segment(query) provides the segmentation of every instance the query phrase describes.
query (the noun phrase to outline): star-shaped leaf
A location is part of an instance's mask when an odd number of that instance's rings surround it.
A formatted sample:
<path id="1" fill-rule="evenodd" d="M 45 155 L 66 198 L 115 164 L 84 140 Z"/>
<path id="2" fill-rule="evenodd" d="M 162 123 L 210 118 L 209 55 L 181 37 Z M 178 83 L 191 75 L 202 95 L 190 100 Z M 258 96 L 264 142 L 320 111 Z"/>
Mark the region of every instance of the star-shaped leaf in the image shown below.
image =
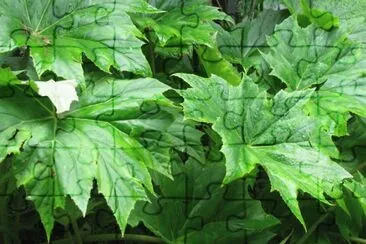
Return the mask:
<path id="1" fill-rule="evenodd" d="M 0 36 L 0 52 L 6 52 L 18 47 L 28 46 L 36 69 L 39 75 L 49 70 L 66 79 L 74 79 L 79 82 L 84 81 L 82 66 L 81 67 L 83 53 L 102 70 L 108 72 L 112 66 L 118 69 L 144 75 L 151 75 L 149 66 L 140 48 L 143 42 L 136 37 L 143 37 L 132 22 L 127 12 L 141 12 L 150 13 L 158 11 L 142 0 L 115 1 L 109 0 L 105 1 L 97 0 L 88 1 L 74 0 L 59 1 L 49 0 L 29 1 L 31 0 L 19 1 L 5 0 L 0 2 L 0 21 L 2 28 Z"/>
<path id="2" fill-rule="evenodd" d="M 52 102 L 46 97 L 40 97 L 31 89 L 27 86 L 1 86 L 2 95 L 0 99 L 0 112 L 2 120 L 0 127 L 0 159 L 11 153 L 16 153 L 13 164 L 18 186 L 24 185 L 28 198 L 33 201 L 40 215 L 49 239 L 54 223 L 53 211 L 58 207 L 65 208 L 65 198 L 68 194 L 81 210 L 85 214 L 94 178 L 97 181 L 99 192 L 103 194 L 113 212 L 120 227 L 123 232 L 127 224 L 127 219 L 136 201 L 146 199 L 145 190 L 153 191 L 149 169 L 165 174 L 169 174 L 145 147 L 134 138 L 117 128 L 118 121 L 131 120 L 139 121 L 140 114 L 149 113 L 148 107 L 153 107 L 159 109 L 159 103 L 170 104 L 161 93 L 167 90 L 167 86 L 153 79 L 120 80 L 109 77 L 105 77 L 95 82 L 89 82 L 85 91 L 80 97 L 78 103 L 74 103 L 70 111 L 64 113 L 62 118 L 57 117 L 54 111 Z"/>
<path id="3" fill-rule="evenodd" d="M 250 79 L 244 79 L 239 87 L 232 86 L 222 79 L 214 75 L 209 78 L 202 78 L 194 75 L 184 74 L 175 74 L 193 87 L 181 92 L 185 100 L 183 104 L 185 115 L 188 118 L 204 122 L 213 123 L 213 127 L 222 138 L 223 145 L 221 150 L 226 158 L 226 174 L 224 184 L 249 174 L 259 165 L 263 167 L 269 176 L 273 190 L 277 190 L 293 213 L 306 228 L 297 201 L 297 195 L 299 190 L 303 191 L 324 202 L 328 202 L 324 194 L 337 198 L 341 192 L 339 186 L 343 179 L 352 177 L 349 173 L 319 150 L 314 140 L 313 135 L 318 133 L 317 124 L 308 116 L 304 113 L 302 108 L 309 100 L 313 92 L 312 90 L 306 90 L 289 93 L 281 91 L 272 99 L 268 99 L 265 91 L 261 91 Z"/>

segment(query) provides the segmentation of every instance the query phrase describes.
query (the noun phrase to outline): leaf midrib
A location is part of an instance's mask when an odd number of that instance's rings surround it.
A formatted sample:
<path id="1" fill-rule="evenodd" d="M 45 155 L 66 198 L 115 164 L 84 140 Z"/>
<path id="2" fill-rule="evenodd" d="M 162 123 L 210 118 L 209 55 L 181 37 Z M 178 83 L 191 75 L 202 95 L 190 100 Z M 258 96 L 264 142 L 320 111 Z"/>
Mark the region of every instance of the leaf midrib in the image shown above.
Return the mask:
<path id="1" fill-rule="evenodd" d="M 50 5 L 51 1 L 52 0 L 48 0 L 48 1 L 44 9 L 43 10 L 41 17 L 36 27 L 35 32 L 38 32 L 38 30 L 43 21 L 43 20 L 48 9 Z M 26 5 L 27 7 L 27 4 Z M 29 15 L 29 12 L 28 13 Z"/>

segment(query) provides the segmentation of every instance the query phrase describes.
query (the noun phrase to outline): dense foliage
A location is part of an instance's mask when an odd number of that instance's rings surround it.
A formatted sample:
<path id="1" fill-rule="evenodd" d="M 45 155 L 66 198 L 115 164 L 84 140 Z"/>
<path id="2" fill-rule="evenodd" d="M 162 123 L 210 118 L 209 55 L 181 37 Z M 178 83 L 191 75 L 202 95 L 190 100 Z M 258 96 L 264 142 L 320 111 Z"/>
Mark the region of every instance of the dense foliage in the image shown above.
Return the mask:
<path id="1" fill-rule="evenodd" d="M 332 0 L 236 0 L 218 1 L 196 0 L 1 0 L 0 6 L 0 152 L 0 243 L 73 243 L 117 241 L 183 243 L 301 243 L 366 242 L 366 76 L 366 1 Z"/>

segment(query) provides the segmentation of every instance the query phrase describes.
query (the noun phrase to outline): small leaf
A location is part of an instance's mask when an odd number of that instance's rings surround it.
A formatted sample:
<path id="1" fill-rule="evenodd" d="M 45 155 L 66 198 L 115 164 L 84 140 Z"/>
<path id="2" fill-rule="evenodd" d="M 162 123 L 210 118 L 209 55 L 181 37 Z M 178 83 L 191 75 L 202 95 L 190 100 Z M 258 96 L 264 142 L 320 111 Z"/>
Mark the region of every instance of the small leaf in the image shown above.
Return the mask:
<path id="1" fill-rule="evenodd" d="M 275 235 L 270 230 L 280 222 L 277 218 L 265 212 L 260 201 L 251 198 L 247 191 L 248 187 L 247 181 L 238 180 L 221 188 L 220 183 L 224 176 L 224 161 L 215 162 L 205 161 L 202 165 L 191 157 L 184 164 L 178 159 L 173 160 L 173 168 L 174 180 L 166 179 L 161 179 L 162 197 L 151 197 L 151 203 L 145 202 L 138 202 L 128 222 L 134 225 L 141 221 L 156 234 L 160 236 L 168 243 L 258 243 L 265 243 Z M 198 219 L 202 220 L 200 228 L 196 228 Z"/>
<path id="2" fill-rule="evenodd" d="M 206 46 L 206 47 L 199 46 L 196 49 L 201 63 L 205 70 L 208 75 L 214 74 L 219 76 L 223 78 L 233 85 L 237 85 L 241 82 L 241 78 L 239 73 L 232 64 L 225 59 L 217 48 L 211 48 Z"/>
<path id="3" fill-rule="evenodd" d="M 224 30 L 220 25 L 215 25 L 218 30 L 217 43 L 219 50 L 228 61 L 240 64 L 247 68 L 251 65 L 253 65 L 253 62 L 248 61 L 249 57 L 256 55 L 258 55 L 257 49 L 262 49 L 267 47 L 266 42 L 266 35 L 272 34 L 276 24 L 278 24 L 283 18 L 284 13 L 279 11 L 267 10 L 260 13 L 257 18 L 250 20 L 248 19 L 243 21 L 232 27 L 230 31 Z"/>
<path id="4" fill-rule="evenodd" d="M 192 50 L 193 45 L 204 45 L 210 47 L 215 47 L 215 34 L 216 30 L 212 26 L 213 20 L 226 20 L 230 22 L 233 22 L 232 18 L 216 8 L 209 5 L 207 1 L 198 0 L 187 0 L 181 1 L 152 1 L 158 9 L 159 8 L 165 11 L 164 13 L 150 16 L 142 15 L 132 15 L 133 19 L 141 29 L 148 29 L 151 31 L 150 35 L 154 38 L 150 38 L 156 44 L 155 51 L 156 52 L 165 56 L 180 56 L 184 53 L 193 51 Z"/>
<path id="5" fill-rule="evenodd" d="M 27 140 L 31 137 L 31 133 L 29 131 L 25 130 L 20 130 L 13 128 L 15 127 L 11 127 L 6 130 L 2 132 L 2 136 L 0 138 L 0 163 L 4 160 L 7 155 L 20 153 L 21 148 L 25 142 Z"/>
<path id="6" fill-rule="evenodd" d="M 146 190 L 153 191 L 149 169 L 159 172 L 160 168 L 155 165 L 159 163 L 147 149 L 133 137 L 117 128 L 118 124 L 132 120 L 139 122 L 141 115 L 149 116 L 146 103 L 154 105 L 155 111 L 159 111 L 160 102 L 167 105 L 166 98 L 161 94 L 169 88 L 155 79 L 118 80 L 111 77 L 105 77 L 97 81 L 89 82 L 78 103 L 72 105 L 71 110 L 64 113 L 62 118 L 55 117 L 50 99 L 30 93 L 29 87 L 25 85 L 0 87 L 2 92 L 12 92 L 10 96 L 0 97 L 0 115 L 2 119 L 0 126 L 0 143 L 7 146 L 0 149 L 1 158 L 10 153 L 18 152 L 25 139 L 22 152 L 15 155 L 12 166 L 15 173 L 17 186 L 24 186 L 28 199 L 32 200 L 40 216 L 49 239 L 54 223 L 53 211 L 58 207 L 63 208 L 68 194 L 83 214 L 85 214 L 93 183 L 96 178 L 99 192 L 103 194 L 107 202 L 114 214 L 122 232 L 126 229 L 127 219 L 137 200 L 147 199 Z M 44 86 L 47 94 L 59 98 L 57 82 L 51 82 Z M 60 91 L 67 92 L 69 87 L 73 87 L 69 80 Z M 138 127 L 131 124 L 132 129 Z"/>

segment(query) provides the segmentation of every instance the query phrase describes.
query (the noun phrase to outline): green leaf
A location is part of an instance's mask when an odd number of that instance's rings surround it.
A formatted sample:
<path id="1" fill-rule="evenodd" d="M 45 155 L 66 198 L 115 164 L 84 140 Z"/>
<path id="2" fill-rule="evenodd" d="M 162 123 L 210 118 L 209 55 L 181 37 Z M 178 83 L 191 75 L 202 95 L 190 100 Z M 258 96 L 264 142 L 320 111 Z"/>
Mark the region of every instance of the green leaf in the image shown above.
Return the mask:
<path id="1" fill-rule="evenodd" d="M 217 48 L 203 47 L 201 46 L 196 48 L 197 53 L 199 57 L 200 61 L 208 75 L 214 74 L 219 76 L 223 78 L 233 85 L 237 85 L 241 82 L 241 78 L 239 73 L 232 64 L 222 57 L 220 52 Z"/>
<path id="2" fill-rule="evenodd" d="M 339 162 L 342 166 L 350 172 L 355 172 L 359 169 L 361 169 L 366 161 L 366 117 L 355 116 L 348 122 L 348 129 L 349 135 L 339 138 L 336 142 L 339 149 L 341 153 L 340 155 Z"/>
<path id="3" fill-rule="evenodd" d="M 350 112 L 349 111 L 362 116 L 366 116 L 366 77 L 357 77 L 353 79 L 352 78 L 344 79 L 333 79 L 328 81 L 322 86 L 314 99 L 318 101 L 321 100 L 318 104 L 330 111 L 337 111 L 340 113 Z M 334 106 L 336 102 L 337 106 Z"/>
<path id="4" fill-rule="evenodd" d="M 260 13 L 258 17 L 253 20 L 245 20 L 232 27 L 230 31 L 225 31 L 222 27 L 218 26 L 217 45 L 220 51 L 226 59 L 232 62 L 240 64 L 246 68 L 253 64 L 248 59 L 256 54 L 256 50 L 266 48 L 266 35 L 269 35 L 273 33 L 275 25 L 283 19 L 283 13 L 278 11 L 267 10 Z"/>
<path id="5" fill-rule="evenodd" d="M 3 137 L 0 137 L 0 164 L 5 158 L 5 157 L 11 154 L 18 154 L 25 141 L 29 139 L 31 135 L 29 131 L 25 130 L 19 130 L 15 127 L 9 127 L 2 133 Z M 12 85 L 21 84 L 21 82 L 13 72 L 8 68 L 0 68 L 0 89 L 3 89 L 0 93 L 0 97 L 12 96 L 13 91 L 11 89 L 7 92 L 2 88 Z"/>
<path id="6" fill-rule="evenodd" d="M 362 0 L 341 0 L 337 1 L 329 0 L 302 0 L 300 5 L 298 0 L 282 0 L 289 8 L 292 13 L 303 14 L 312 22 L 325 29 L 329 29 L 333 26 L 341 29 L 350 34 L 349 38 L 365 44 L 366 28 L 365 29 L 366 17 L 365 11 L 366 6 L 366 2 Z"/>
<path id="7" fill-rule="evenodd" d="M 314 94 L 308 109 L 312 116 L 322 123 L 324 128 L 328 130 L 330 135 L 342 136 L 347 134 L 346 126 L 351 112 L 364 116 L 366 111 L 365 108 L 366 103 L 364 90 L 366 79 L 363 77 L 366 67 L 360 46 L 347 40 L 340 30 L 333 30 L 329 32 L 317 28 L 313 25 L 303 28 L 299 27 L 295 19 L 291 17 L 276 27 L 274 35 L 270 37 L 268 41 L 271 46 L 271 52 L 261 54 L 272 68 L 271 74 L 279 78 L 287 85 L 289 90 L 301 90 L 316 85 L 321 86 Z"/>
<path id="8" fill-rule="evenodd" d="M 257 165 L 261 165 L 269 176 L 273 190 L 277 190 L 293 213 L 306 228 L 298 205 L 297 194 L 299 190 L 307 193 L 323 202 L 328 203 L 324 193 L 335 198 L 341 194 L 340 185 L 343 179 L 352 177 L 350 174 L 318 149 L 317 142 L 312 136 L 319 134 L 317 123 L 303 113 L 302 108 L 309 100 L 312 94 L 312 90 L 299 91 L 290 93 L 281 91 L 272 99 L 268 99 L 265 91 L 260 91 L 257 86 L 251 80 L 246 79 L 237 87 L 233 87 L 222 79 L 214 75 L 210 78 L 203 78 L 187 74 L 175 74 L 193 87 L 180 92 L 186 100 L 183 102 L 185 117 L 199 121 L 213 123 L 213 128 L 221 135 L 223 142 L 222 151 L 226 158 L 226 175 L 223 183 L 228 183 L 234 180 L 247 175 L 255 169 Z"/>
<path id="9" fill-rule="evenodd" d="M 65 226 L 65 227 L 69 225 L 74 221 L 76 222 L 78 219 L 83 217 L 83 215 L 81 211 L 80 210 L 70 198 L 66 198 L 65 205 L 65 209 L 57 208 L 54 212 L 55 217 L 55 221 Z"/>
<path id="10" fill-rule="evenodd" d="M 339 206 L 336 210 L 336 222 L 344 238 L 347 239 L 351 236 L 359 236 L 362 232 L 366 217 L 366 180 L 361 173 L 358 172 L 356 176 L 357 180 L 355 179 L 345 182 L 344 186 L 345 186 L 344 194 L 342 198 L 337 200 Z"/>
<path id="11" fill-rule="evenodd" d="M 322 102 L 328 98 L 325 96 L 320 96 L 318 92 L 315 92 L 311 100 L 312 101 L 307 104 L 306 108 L 310 115 L 315 118 L 318 122 L 322 124 L 323 128 L 327 131 L 330 136 L 342 136 L 347 135 L 347 122 L 351 116 L 348 112 L 342 113 L 337 111 L 335 112 L 328 109 L 328 107 L 324 106 Z"/>
<path id="12" fill-rule="evenodd" d="M 232 22 L 232 19 L 223 12 L 218 11 L 218 9 L 208 5 L 207 1 L 195 1 L 189 0 L 187 1 L 152 1 L 157 8 L 166 11 L 163 13 L 150 16 L 142 15 L 134 15 L 133 19 L 141 29 L 149 28 L 153 32 L 154 36 L 153 41 L 157 44 L 156 51 L 164 55 L 173 56 L 181 56 L 183 52 L 190 52 L 193 45 L 205 45 L 209 47 L 215 47 L 215 37 L 214 35 L 216 31 L 212 26 L 213 20 L 227 20 Z"/>
<path id="13" fill-rule="evenodd" d="M 168 87 L 153 79 L 118 80 L 109 77 L 105 77 L 95 82 L 89 82 L 85 92 L 81 95 L 78 103 L 72 105 L 71 110 L 57 118 L 52 103 L 46 98 L 36 96 L 28 88 L 13 87 L 7 88 L 3 86 L 2 91 L 8 89 L 13 92 L 11 96 L 2 96 L 0 100 L 0 112 L 2 119 L 0 127 L 0 142 L 8 141 L 17 145 L 6 149 L 6 153 L 13 152 L 29 135 L 22 132 L 29 132 L 32 137 L 23 144 L 23 151 L 15 156 L 13 165 L 18 186 L 24 185 L 28 198 L 33 201 L 40 215 L 49 239 L 54 223 L 53 211 L 58 207 L 65 208 L 65 196 L 68 194 L 85 215 L 93 179 L 97 181 L 99 192 L 103 194 L 123 233 L 127 223 L 127 219 L 137 200 L 146 199 L 145 189 L 153 192 L 151 180 L 148 170 L 150 168 L 159 172 L 160 168 L 155 166 L 152 154 L 147 150 L 135 139 L 117 128 L 115 124 L 121 121 L 136 118 L 140 115 L 134 112 L 144 113 L 145 103 L 159 105 L 160 100 L 163 104 L 167 102 L 162 94 Z M 5 152 L 1 151 L 2 158 Z M 20 131 L 15 134 L 14 130 Z M 10 137 L 13 132 L 15 136 Z"/>
<path id="14" fill-rule="evenodd" d="M 253 199 L 248 195 L 246 182 L 240 180 L 224 187 L 219 187 L 223 177 L 224 167 L 223 162 L 208 162 L 201 164 L 191 158 L 189 158 L 184 164 L 178 160 L 173 162 L 174 181 L 166 179 L 162 181 L 161 187 L 162 195 L 156 198 L 151 197 L 151 203 L 143 202 L 138 203 L 136 208 L 131 215 L 130 222 L 135 226 L 140 220 L 152 231 L 163 238 L 168 243 L 195 243 L 199 242 L 210 243 L 226 242 L 231 241 L 236 242 L 245 241 L 248 243 L 254 243 L 260 241 L 264 244 L 275 235 L 269 230 L 279 223 L 278 219 L 264 212 L 259 201 Z"/>
<path id="15" fill-rule="evenodd" d="M 362 72 L 365 67 L 357 67 L 358 63 L 361 58 L 361 52 L 359 46 L 347 40 L 344 34 L 340 31 L 335 30 L 330 32 L 325 31 L 314 26 L 310 25 L 305 28 L 298 26 L 296 19 L 291 16 L 275 28 L 275 33 L 267 40 L 271 48 L 269 53 L 262 53 L 263 56 L 270 65 L 273 70 L 271 74 L 277 77 L 287 84 L 288 89 L 295 90 L 307 88 L 317 84 L 321 84 L 332 78 L 336 79 L 340 76 L 344 77 L 351 72 L 354 74 Z M 358 69 L 351 70 L 355 67 Z"/>
<path id="16" fill-rule="evenodd" d="M 112 122 L 117 128 L 135 138 L 150 151 L 154 158 L 152 169 L 161 173 L 171 179 L 171 161 L 170 154 L 172 150 L 184 152 L 197 160 L 202 161 L 204 157 L 203 151 L 200 139 L 203 133 L 195 128 L 196 123 L 192 121 L 184 121 L 180 109 L 161 106 L 158 107 L 154 105 L 149 107 L 145 105 L 142 113 L 139 111 L 135 111 L 134 114 L 131 113 L 132 118 Z"/>
<path id="17" fill-rule="evenodd" d="M 103 71 L 108 72 L 111 66 L 119 69 L 150 76 L 151 72 L 147 62 L 140 49 L 143 42 L 136 38 L 142 36 L 132 22 L 127 12 L 145 12 L 149 13 L 158 11 L 142 0 L 114 1 L 110 0 L 106 1 L 97 0 L 89 1 L 77 1 L 67 0 L 63 1 L 41 0 L 36 2 L 32 1 L 15 1 L 5 0 L 0 3 L 0 22 L 3 26 L 3 30 L 0 35 L 0 52 L 9 51 L 17 47 L 29 46 L 35 67 L 39 75 L 49 70 L 66 79 L 74 79 L 80 82 L 84 80 L 83 71 L 81 66 L 83 53 Z"/>
<path id="18" fill-rule="evenodd" d="M 19 84 L 20 82 L 15 73 L 10 70 L 12 69 L 8 68 L 0 68 L 0 86 L 3 86 L 15 84 Z"/>
<path id="19" fill-rule="evenodd" d="M 0 163 L 4 160 L 7 155 L 20 153 L 20 149 L 21 149 L 26 140 L 30 139 L 31 135 L 29 131 L 25 130 L 19 130 L 14 127 L 9 127 L 9 128 L 2 132 L 2 136 L 0 138 Z"/>
<path id="20" fill-rule="evenodd" d="M 350 117 L 349 112 L 362 116 L 366 116 L 366 79 L 363 74 L 357 75 L 353 75 L 349 72 L 348 76 L 344 75 L 330 78 L 319 90 L 315 92 L 311 100 L 312 100 L 309 108 L 311 113 L 317 120 L 322 121 L 323 125 L 336 136 L 343 136 L 348 134 L 347 129 L 347 122 Z"/>
<path id="21" fill-rule="evenodd" d="M 332 28 L 333 27 L 338 27 L 339 25 L 339 19 L 330 12 L 327 11 L 323 9 L 319 9 L 314 6 L 318 5 L 315 2 L 317 1 L 301 0 L 302 1 L 295 0 L 297 1 L 291 0 L 283 0 L 282 2 L 287 6 L 292 13 L 296 13 L 304 15 L 309 21 L 326 30 L 328 30 Z"/>

